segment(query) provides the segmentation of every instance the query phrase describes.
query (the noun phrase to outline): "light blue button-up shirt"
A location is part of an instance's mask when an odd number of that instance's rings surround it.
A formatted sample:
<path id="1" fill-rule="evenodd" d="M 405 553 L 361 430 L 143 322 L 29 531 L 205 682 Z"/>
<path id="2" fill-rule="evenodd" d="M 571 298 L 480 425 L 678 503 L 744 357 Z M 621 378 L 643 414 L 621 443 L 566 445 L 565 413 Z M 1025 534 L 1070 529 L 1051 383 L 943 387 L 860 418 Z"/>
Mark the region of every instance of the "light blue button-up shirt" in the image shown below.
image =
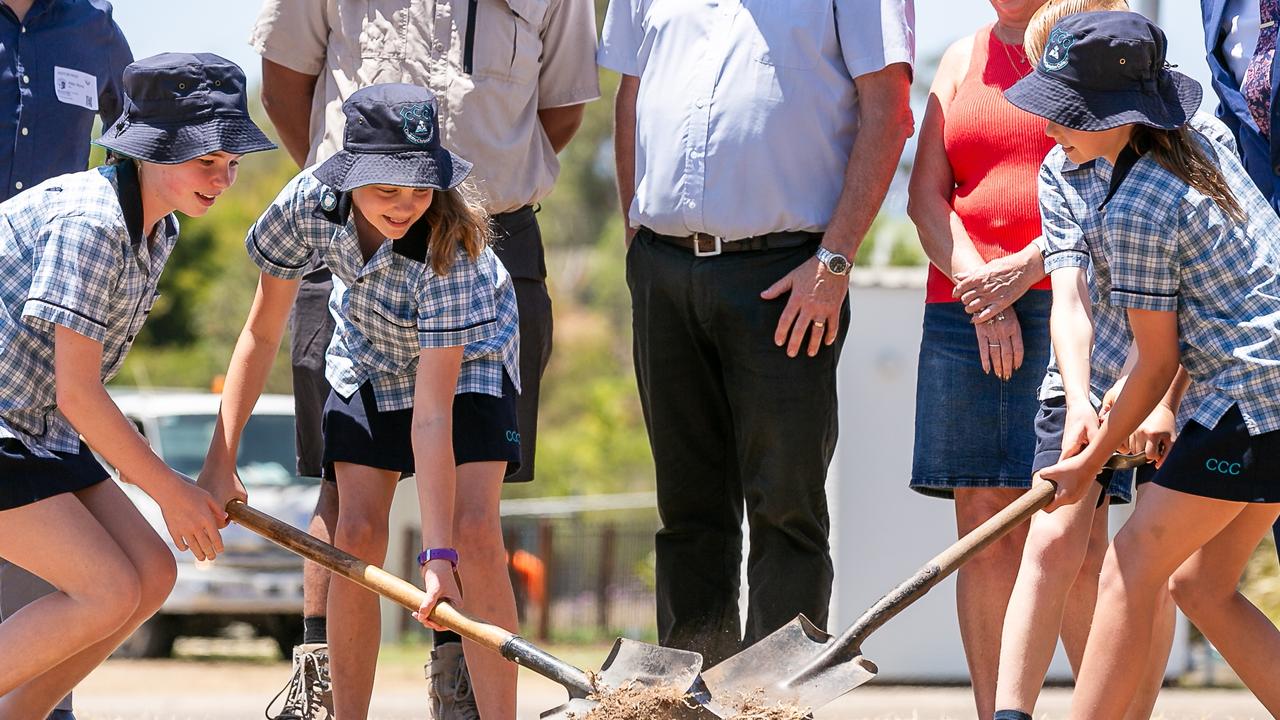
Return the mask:
<path id="1" fill-rule="evenodd" d="M 629 211 L 630 224 L 681 237 L 700 231 L 732 240 L 780 231 L 825 231 L 835 209 L 858 125 L 858 95 L 853 79 L 895 63 L 913 63 L 913 0 L 610 0 L 598 60 L 603 67 L 640 78 L 637 106 L 635 162 L 636 194 Z"/>

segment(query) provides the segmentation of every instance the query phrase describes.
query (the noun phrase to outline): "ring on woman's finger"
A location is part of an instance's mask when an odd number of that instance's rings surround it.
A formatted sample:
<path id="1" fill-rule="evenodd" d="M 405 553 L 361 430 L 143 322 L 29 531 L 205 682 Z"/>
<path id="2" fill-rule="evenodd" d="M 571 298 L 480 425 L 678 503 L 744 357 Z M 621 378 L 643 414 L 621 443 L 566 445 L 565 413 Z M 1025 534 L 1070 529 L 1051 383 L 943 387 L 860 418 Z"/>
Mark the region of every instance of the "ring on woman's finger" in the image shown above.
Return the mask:
<path id="1" fill-rule="evenodd" d="M 824 321 L 814 321 L 813 323 L 814 327 L 818 328 L 822 328 L 826 326 Z"/>
<path id="2" fill-rule="evenodd" d="M 996 316 L 995 320 L 1000 321 L 1004 321 L 1006 316 L 1002 313 L 998 313 Z"/>
<path id="3" fill-rule="evenodd" d="M 1000 343 L 996 342 L 989 342 L 987 343 L 988 347 L 1000 347 Z"/>

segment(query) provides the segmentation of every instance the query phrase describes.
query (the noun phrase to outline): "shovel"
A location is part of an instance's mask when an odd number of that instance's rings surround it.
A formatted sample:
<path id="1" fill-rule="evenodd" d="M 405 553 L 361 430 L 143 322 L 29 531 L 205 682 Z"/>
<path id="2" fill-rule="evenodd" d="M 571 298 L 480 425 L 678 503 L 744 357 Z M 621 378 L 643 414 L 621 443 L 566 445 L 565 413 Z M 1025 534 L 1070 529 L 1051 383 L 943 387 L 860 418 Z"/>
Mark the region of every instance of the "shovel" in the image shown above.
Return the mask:
<path id="1" fill-rule="evenodd" d="M 660 647 L 655 645 L 618 638 L 599 672 L 590 675 L 540 649 L 521 637 L 501 628 L 469 617 L 445 602 L 438 602 L 431 612 L 431 620 L 486 648 L 563 686 L 569 693 L 569 702 L 543 714 L 549 716 L 584 718 L 596 703 L 588 697 L 631 686 L 675 687 L 682 690 L 692 685 L 703 662 L 699 653 Z M 376 566 L 372 566 L 277 519 L 253 509 L 240 500 L 231 500 L 226 507 L 227 514 L 236 522 L 271 541 L 415 612 L 419 609 L 425 596 L 424 591 Z"/>
<path id="2" fill-rule="evenodd" d="M 875 664 L 861 655 L 861 643 L 874 631 L 915 602 L 974 555 L 1046 506 L 1054 498 L 1056 484 L 1036 477 L 1030 490 L 920 568 L 915 574 L 869 608 L 839 638 L 833 638 L 802 615 L 745 650 L 702 673 L 702 679 L 711 696 L 704 706 L 721 718 L 731 717 L 737 712 L 734 703 L 751 697 L 758 706 L 791 706 L 801 710 L 814 710 L 871 680 L 879 671 Z M 1145 454 L 1114 454 L 1105 467 L 1118 470 L 1136 467 L 1146 462 Z"/>

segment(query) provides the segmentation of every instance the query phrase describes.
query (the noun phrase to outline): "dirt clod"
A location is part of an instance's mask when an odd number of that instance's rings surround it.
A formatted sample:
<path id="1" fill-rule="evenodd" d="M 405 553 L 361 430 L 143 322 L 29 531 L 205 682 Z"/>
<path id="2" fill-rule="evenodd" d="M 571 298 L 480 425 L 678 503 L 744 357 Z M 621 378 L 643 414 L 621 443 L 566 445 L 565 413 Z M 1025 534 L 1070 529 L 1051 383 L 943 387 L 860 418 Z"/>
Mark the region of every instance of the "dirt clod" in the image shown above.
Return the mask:
<path id="1" fill-rule="evenodd" d="M 571 716 L 575 720 L 652 720 L 693 717 L 698 704 L 680 689 L 668 686 L 644 686 L 632 683 L 618 688 L 598 692 L 588 696 L 598 704 L 583 717 Z M 762 688 L 722 704 L 733 708 L 734 714 L 727 720 L 806 720 L 810 710 L 782 703 L 769 703 Z"/>

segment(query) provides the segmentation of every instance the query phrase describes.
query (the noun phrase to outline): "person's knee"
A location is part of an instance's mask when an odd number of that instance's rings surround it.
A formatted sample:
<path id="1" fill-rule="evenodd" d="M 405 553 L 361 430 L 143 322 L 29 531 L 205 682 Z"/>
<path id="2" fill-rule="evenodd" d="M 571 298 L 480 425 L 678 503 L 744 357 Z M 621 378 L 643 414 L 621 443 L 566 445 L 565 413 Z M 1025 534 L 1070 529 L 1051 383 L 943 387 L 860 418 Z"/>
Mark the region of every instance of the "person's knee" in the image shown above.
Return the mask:
<path id="1" fill-rule="evenodd" d="M 1024 566 L 1029 560 L 1033 567 L 1049 572 L 1079 568 L 1084 561 L 1088 548 L 1082 537 L 1063 523 L 1053 522 L 1051 518 L 1045 518 L 1046 522 L 1033 524 L 1027 538 L 1024 554 Z M 1102 554 L 1095 559 L 1101 564 Z"/>
<path id="2" fill-rule="evenodd" d="M 496 508 L 469 508 L 459 507 L 455 514 L 455 541 L 460 551 L 464 550 L 469 557 L 483 556 L 487 559 L 500 555 L 505 559 L 506 549 Z"/>
<path id="3" fill-rule="evenodd" d="M 342 514 L 339 519 L 336 530 L 335 539 L 337 546 L 343 550 L 371 563 L 382 564 L 388 541 L 388 530 L 386 522 L 367 517 Z"/>
<path id="4" fill-rule="evenodd" d="M 175 587 L 177 576 L 176 559 L 164 544 L 157 543 L 157 547 L 149 551 L 137 567 L 139 582 L 139 596 L 138 611 L 148 616 L 158 611 Z"/>
<path id="5" fill-rule="evenodd" d="M 1224 587 L 1210 578 L 1193 570 L 1182 568 L 1175 572 L 1168 581 L 1169 594 L 1180 609 L 1190 618 L 1194 620 L 1221 604 L 1237 590 L 1232 582 L 1229 587 Z"/>
<path id="6" fill-rule="evenodd" d="M 76 597 L 87 610 L 80 621 L 90 627 L 97 636 L 106 637 L 120 629 L 138 612 L 143 596 L 143 583 L 136 569 L 127 562 L 112 573 L 110 579 L 98 588 Z"/>

